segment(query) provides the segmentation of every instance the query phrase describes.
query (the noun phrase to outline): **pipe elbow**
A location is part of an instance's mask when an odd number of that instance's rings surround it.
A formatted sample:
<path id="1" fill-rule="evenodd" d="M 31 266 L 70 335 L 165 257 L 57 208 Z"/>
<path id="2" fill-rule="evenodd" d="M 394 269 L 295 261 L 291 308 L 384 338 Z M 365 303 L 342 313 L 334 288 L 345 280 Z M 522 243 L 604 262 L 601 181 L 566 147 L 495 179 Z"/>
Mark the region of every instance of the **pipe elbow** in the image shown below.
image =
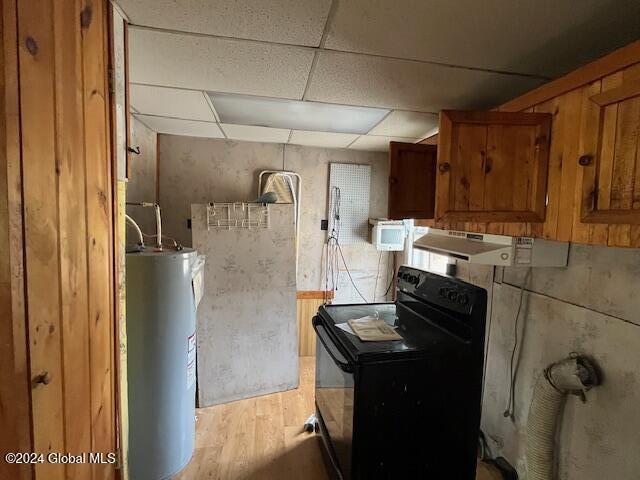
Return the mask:
<path id="1" fill-rule="evenodd" d="M 555 389 L 564 394 L 581 394 L 600 384 L 601 380 L 594 363 L 586 356 L 576 354 L 572 354 L 567 358 L 552 364 L 546 368 L 544 374 L 547 380 Z"/>

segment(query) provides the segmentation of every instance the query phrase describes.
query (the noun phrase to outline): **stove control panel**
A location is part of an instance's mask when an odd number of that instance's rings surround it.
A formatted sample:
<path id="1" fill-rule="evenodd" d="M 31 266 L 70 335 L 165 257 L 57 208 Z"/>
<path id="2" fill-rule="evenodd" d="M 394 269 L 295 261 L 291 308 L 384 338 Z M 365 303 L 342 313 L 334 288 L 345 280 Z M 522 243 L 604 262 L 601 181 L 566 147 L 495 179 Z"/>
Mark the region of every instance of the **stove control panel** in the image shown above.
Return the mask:
<path id="1" fill-rule="evenodd" d="M 406 293 L 412 294 L 430 302 L 458 313 L 470 314 L 475 300 L 475 287 L 454 278 L 446 277 L 404 266 L 400 268 L 398 275 L 398 289 Z"/>

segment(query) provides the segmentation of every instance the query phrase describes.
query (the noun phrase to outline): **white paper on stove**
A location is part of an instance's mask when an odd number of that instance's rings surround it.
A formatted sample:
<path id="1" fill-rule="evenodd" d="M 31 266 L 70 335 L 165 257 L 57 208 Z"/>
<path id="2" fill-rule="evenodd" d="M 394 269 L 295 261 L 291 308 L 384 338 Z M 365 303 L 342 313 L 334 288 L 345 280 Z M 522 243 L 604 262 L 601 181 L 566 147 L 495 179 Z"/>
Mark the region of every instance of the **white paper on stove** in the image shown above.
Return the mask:
<path id="1" fill-rule="evenodd" d="M 346 322 L 343 323 L 335 324 L 336 327 L 350 334 L 355 335 L 355 333 L 352 329 L 350 325 Z"/>

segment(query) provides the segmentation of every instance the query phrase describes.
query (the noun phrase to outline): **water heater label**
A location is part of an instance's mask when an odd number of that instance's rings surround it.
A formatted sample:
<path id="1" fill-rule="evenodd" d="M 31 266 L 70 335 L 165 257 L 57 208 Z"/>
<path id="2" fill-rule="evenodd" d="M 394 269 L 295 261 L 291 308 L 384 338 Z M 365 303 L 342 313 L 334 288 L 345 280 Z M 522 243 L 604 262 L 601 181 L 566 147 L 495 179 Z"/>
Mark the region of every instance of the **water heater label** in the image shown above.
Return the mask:
<path id="1" fill-rule="evenodd" d="M 189 389 L 195 384 L 196 374 L 196 336 L 195 332 L 188 337 L 187 364 L 187 389 Z"/>

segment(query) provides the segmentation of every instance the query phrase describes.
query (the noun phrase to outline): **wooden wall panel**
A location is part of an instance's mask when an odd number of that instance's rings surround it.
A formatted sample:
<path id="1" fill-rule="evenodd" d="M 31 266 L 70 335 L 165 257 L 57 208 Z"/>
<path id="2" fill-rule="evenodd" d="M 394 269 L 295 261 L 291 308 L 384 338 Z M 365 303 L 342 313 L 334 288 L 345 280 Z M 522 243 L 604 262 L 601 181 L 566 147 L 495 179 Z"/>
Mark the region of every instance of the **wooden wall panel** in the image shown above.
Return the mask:
<path id="1" fill-rule="evenodd" d="M 34 451 L 44 453 L 65 451 L 63 390 L 61 305 L 60 300 L 60 250 L 58 230 L 57 179 L 58 167 L 56 159 L 55 118 L 53 13 L 52 2 L 41 2 L 37 0 L 18 1 L 20 92 L 25 239 L 26 288 L 27 292 L 31 378 L 34 383 L 32 390 L 32 404 Z M 66 465 L 44 463 L 35 465 L 36 476 L 53 480 L 66 478 Z M 43 383 L 35 383 L 36 378 L 41 378 Z"/>
<path id="2" fill-rule="evenodd" d="M 18 73 L 17 17 L 15 1 L 2 1 L 0 5 L 0 34 L 2 41 L 0 52 L 0 244 L 4 246 L 0 261 L 0 336 L 2 343 L 0 350 L 0 423 L 2 430 L 0 437 L 0 459 L 7 452 L 27 452 L 33 450 L 30 422 L 30 397 L 24 288 L 23 261 L 23 233 L 19 106 Z M 30 480 L 33 475 L 32 465 L 11 464 L 0 460 L 0 479 Z"/>
<path id="3" fill-rule="evenodd" d="M 299 340 L 299 356 L 315 356 L 316 352 L 316 342 L 315 333 L 311 321 L 317 311 L 319 306 L 323 304 L 323 299 L 297 299 L 297 317 Z"/>
<path id="4" fill-rule="evenodd" d="M 325 301 L 325 296 L 330 302 L 333 297 L 333 292 L 315 291 L 297 291 L 297 318 L 299 345 L 299 356 L 315 356 L 316 352 L 316 336 L 311 322 L 318 309 Z"/>
<path id="5" fill-rule="evenodd" d="M 579 141 L 580 112 L 582 101 L 582 92 L 578 89 L 570 92 L 557 99 L 556 105 L 559 128 L 561 141 L 556 141 L 556 149 L 560 171 L 557 181 L 558 186 L 557 195 L 555 201 L 557 214 L 556 225 L 552 227 L 554 232 L 544 232 L 548 237 L 563 241 L 571 241 L 574 207 L 573 209 L 574 193 L 576 186 L 576 173 L 578 166 L 578 157 L 577 152 Z"/>
<path id="6" fill-rule="evenodd" d="M 90 399 L 85 393 L 90 389 L 90 375 L 88 303 L 86 231 L 86 222 L 78 220 L 87 216 L 84 188 L 77 188 L 85 184 L 83 109 L 83 92 L 78 86 L 82 84 L 82 56 L 80 14 L 80 3 L 75 1 L 54 2 L 54 36 L 56 119 L 55 129 L 58 184 L 58 198 L 59 238 L 61 322 L 64 346 L 62 353 L 64 403 L 65 447 L 68 452 L 82 452 L 91 451 L 91 432 Z M 67 476 L 71 478 L 88 478 L 90 474 L 90 464 L 68 464 Z"/>
<path id="7" fill-rule="evenodd" d="M 90 344 L 92 452 L 114 452 L 115 441 L 114 352 L 114 310 L 113 201 L 112 166 L 110 161 L 109 112 L 107 67 L 108 63 L 107 22 L 106 3 L 83 0 L 82 12 L 80 16 L 82 29 L 84 112 L 86 167 L 87 238 L 89 265 L 88 279 L 89 297 L 89 318 L 91 327 Z M 93 479 L 109 478 L 113 469 L 111 465 L 93 464 Z"/>
<path id="8" fill-rule="evenodd" d="M 2 4 L 2 76 L 0 137 L 3 153 L 0 168 L 0 235 L 8 246 L 0 261 L 0 308 L 2 315 L 1 333 L 11 338 L 10 349 L 2 348 L 0 368 L 0 411 L 3 433 L 0 445 L 5 450 L 43 453 L 115 452 L 114 333 L 112 166 L 110 151 L 109 93 L 107 87 L 107 61 L 106 1 L 62 0 L 4 0 Z M 0 477 L 48 479 L 115 478 L 115 465 L 37 463 L 34 467 L 14 467 L 5 474 L 5 463 L 0 461 Z"/>

